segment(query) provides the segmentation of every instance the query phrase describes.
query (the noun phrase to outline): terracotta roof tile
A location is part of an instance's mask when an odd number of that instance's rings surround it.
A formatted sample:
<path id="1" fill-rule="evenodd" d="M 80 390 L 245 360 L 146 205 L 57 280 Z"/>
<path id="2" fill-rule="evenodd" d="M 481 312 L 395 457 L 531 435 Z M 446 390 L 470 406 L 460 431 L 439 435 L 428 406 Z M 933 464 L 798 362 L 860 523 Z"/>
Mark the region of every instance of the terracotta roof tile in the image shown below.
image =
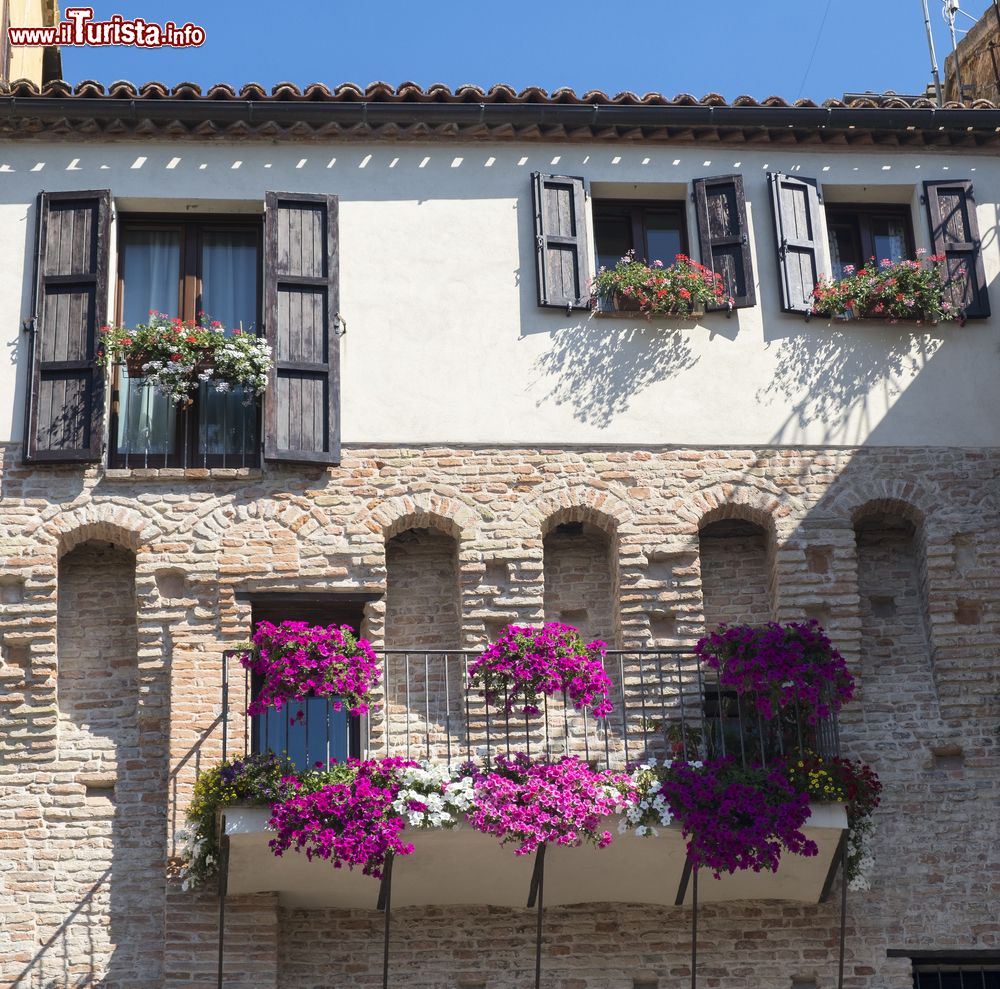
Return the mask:
<path id="1" fill-rule="evenodd" d="M 96 137 L 161 134 L 181 138 L 324 140 L 345 137 L 369 140 L 418 140 L 438 137 L 483 140 L 577 140 L 761 143 L 849 146 L 949 145 L 965 148 L 996 148 L 1000 143 L 996 120 L 970 118 L 964 111 L 997 111 L 996 105 L 983 99 L 966 104 L 950 103 L 941 111 L 926 95 L 906 96 L 890 92 L 849 94 L 821 103 L 770 96 L 761 100 L 743 93 L 730 102 L 715 91 L 703 95 L 623 92 L 610 95 L 601 90 L 576 91 L 563 87 L 550 92 L 534 86 L 519 91 L 500 83 L 487 89 L 466 83 L 453 89 L 438 82 L 424 88 L 410 80 L 395 86 L 381 80 L 366 85 L 312 83 L 302 88 L 291 82 L 280 82 L 269 90 L 252 81 L 239 88 L 220 82 L 204 89 L 192 81 L 170 86 L 155 80 L 138 85 L 119 79 L 106 86 L 90 79 L 73 86 L 59 79 L 40 88 L 24 79 L 0 85 L 0 101 L 10 97 L 0 119 L 0 138 L 46 133 L 90 135 Z M 901 124 L 899 113 L 913 112 L 914 126 Z"/>

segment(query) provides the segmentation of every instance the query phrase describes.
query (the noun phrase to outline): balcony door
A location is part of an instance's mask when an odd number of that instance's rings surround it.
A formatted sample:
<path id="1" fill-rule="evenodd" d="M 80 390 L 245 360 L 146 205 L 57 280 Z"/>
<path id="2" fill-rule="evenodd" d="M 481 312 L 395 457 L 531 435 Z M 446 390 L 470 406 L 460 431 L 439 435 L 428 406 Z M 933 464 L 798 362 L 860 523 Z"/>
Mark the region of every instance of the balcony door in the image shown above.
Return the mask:
<path id="1" fill-rule="evenodd" d="M 222 324 L 227 332 L 256 333 L 260 323 L 261 224 L 259 218 L 126 217 L 120 221 L 118 261 L 118 320 L 129 329 L 147 323 L 151 310 L 195 322 L 203 315 Z M 112 410 L 113 464 L 125 467 L 243 467 L 259 465 L 259 403 L 237 385 L 222 393 L 203 380 L 191 397 L 191 406 L 180 408 L 154 389 L 146 379 L 130 379 L 126 368 L 121 366 Z"/>
<path id="2" fill-rule="evenodd" d="M 279 712 L 272 708 L 252 719 L 251 732 L 252 753 L 269 751 L 286 755 L 299 769 L 314 768 L 317 764 L 326 765 L 331 758 L 341 762 L 360 754 L 360 718 L 350 716 L 346 710 L 334 711 L 332 702 L 326 698 L 310 698 L 284 706 Z M 254 601 L 252 608 L 253 629 L 261 620 L 279 624 L 284 621 L 306 622 L 312 625 L 348 625 L 357 632 L 363 620 L 363 602 L 344 601 L 336 598 L 304 600 L 289 598 L 283 600 Z M 261 686 L 256 675 L 251 682 L 252 693 L 255 697 Z"/>

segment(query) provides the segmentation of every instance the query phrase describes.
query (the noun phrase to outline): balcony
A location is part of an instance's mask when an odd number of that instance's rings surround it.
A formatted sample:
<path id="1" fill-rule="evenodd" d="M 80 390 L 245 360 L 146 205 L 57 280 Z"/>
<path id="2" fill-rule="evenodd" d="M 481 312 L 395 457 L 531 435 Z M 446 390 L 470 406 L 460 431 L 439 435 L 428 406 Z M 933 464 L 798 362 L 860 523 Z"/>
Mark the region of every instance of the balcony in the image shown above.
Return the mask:
<path id="1" fill-rule="evenodd" d="M 747 700 L 720 685 L 716 674 L 705 670 L 690 649 L 609 651 L 605 666 L 615 685 L 614 713 L 599 721 L 551 696 L 537 716 L 506 715 L 485 703 L 480 691 L 466 689 L 468 666 L 476 653 L 391 651 L 384 653 L 383 708 L 365 719 L 353 719 L 319 699 L 243 721 L 243 751 L 284 751 L 301 768 L 333 758 L 395 756 L 434 762 L 487 764 L 498 755 L 524 752 L 537 759 L 576 755 L 596 768 L 617 770 L 649 760 L 734 758 L 739 765 L 767 765 L 782 754 L 807 750 L 826 756 L 838 755 L 839 737 L 834 717 L 811 726 L 795 710 L 767 723 Z M 485 904 L 515 907 L 533 903 L 543 856 L 546 906 L 595 901 L 681 905 L 692 902 L 693 883 L 679 824 L 664 828 L 656 838 L 617 834 L 617 819 L 605 822 L 616 838 L 607 849 L 550 847 L 546 853 L 518 857 L 492 837 L 464 827 L 449 831 L 418 829 L 405 833 L 415 853 L 396 859 L 391 869 L 392 906 L 431 904 Z M 227 808 L 223 819 L 227 889 L 230 894 L 275 891 L 289 907 L 374 908 L 386 899 L 386 883 L 291 852 L 278 859 L 268 850 L 267 808 Z M 820 847 L 815 858 L 786 854 L 777 873 L 749 871 L 701 881 L 702 902 L 760 899 L 817 902 L 827 894 L 839 861 L 847 820 L 840 804 L 814 804 L 803 832 Z M 249 699 L 253 686 L 248 677 L 237 692 L 225 684 L 227 734 L 240 709 L 229 711 L 230 693 Z"/>

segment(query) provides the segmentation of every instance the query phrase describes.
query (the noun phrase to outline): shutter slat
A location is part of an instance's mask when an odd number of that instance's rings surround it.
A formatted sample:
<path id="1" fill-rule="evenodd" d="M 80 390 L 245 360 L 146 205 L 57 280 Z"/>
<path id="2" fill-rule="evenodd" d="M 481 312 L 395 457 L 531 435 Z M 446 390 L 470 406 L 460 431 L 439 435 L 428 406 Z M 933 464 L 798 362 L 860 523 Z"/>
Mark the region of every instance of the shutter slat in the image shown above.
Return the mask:
<path id="1" fill-rule="evenodd" d="M 265 224 L 265 319 L 268 340 L 273 350 L 274 364 L 266 397 L 265 458 L 280 462 L 334 464 L 340 460 L 339 387 L 339 339 L 336 326 L 339 303 L 338 205 L 336 196 L 267 193 Z"/>
<path id="2" fill-rule="evenodd" d="M 944 180 L 924 182 L 925 197 L 934 253 L 945 256 L 946 300 L 972 318 L 990 316 L 990 307 L 971 180 Z"/>
<path id="3" fill-rule="evenodd" d="M 821 274 L 820 259 L 823 255 L 820 235 L 818 183 L 815 179 L 770 172 L 768 178 L 778 253 L 778 264 L 783 312 L 809 314 L 812 308 L 813 292 Z"/>
<path id="4" fill-rule="evenodd" d="M 533 173 L 532 180 L 534 220 L 536 247 L 536 270 L 539 306 L 563 308 L 589 308 L 589 268 L 587 253 L 584 182 L 583 178 Z"/>
<path id="5" fill-rule="evenodd" d="M 754 306 L 756 301 L 743 180 L 740 174 L 695 179 L 693 184 L 702 264 L 723 276 L 727 295 L 733 297 L 736 308 Z M 715 309 L 727 307 L 723 305 L 708 307 Z"/>
<path id="6" fill-rule="evenodd" d="M 30 370 L 25 419 L 24 458 L 27 462 L 93 462 L 101 459 L 103 437 L 105 372 L 98 364 L 99 327 L 106 322 L 107 310 L 111 193 L 107 190 L 40 194 L 39 200 L 35 271 L 35 311 L 29 351 Z"/>

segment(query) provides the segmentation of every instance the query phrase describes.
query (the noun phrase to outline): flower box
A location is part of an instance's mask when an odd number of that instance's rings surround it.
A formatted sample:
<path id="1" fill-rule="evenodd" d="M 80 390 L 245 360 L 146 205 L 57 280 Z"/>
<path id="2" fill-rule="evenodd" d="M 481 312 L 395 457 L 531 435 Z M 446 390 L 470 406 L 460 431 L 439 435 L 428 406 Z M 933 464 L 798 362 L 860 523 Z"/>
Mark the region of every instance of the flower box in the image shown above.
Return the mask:
<path id="1" fill-rule="evenodd" d="M 832 281 L 821 277 L 812 294 L 813 302 L 807 317 L 818 316 L 838 321 L 876 321 L 886 323 L 902 322 L 929 325 L 955 320 L 964 326 L 965 314 L 945 298 L 942 274 L 943 256 L 922 257 L 926 252 L 918 251 L 919 259 L 894 262 L 885 258 L 876 264 L 873 259 L 857 272 L 849 265 L 844 267 L 844 277 Z"/>
<path id="2" fill-rule="evenodd" d="M 648 319 L 657 318 L 682 319 L 701 319 L 705 314 L 705 306 L 700 303 L 687 307 L 675 307 L 663 311 L 645 312 L 637 299 L 615 292 L 610 299 L 610 305 L 606 307 L 600 307 L 595 310 L 595 315 L 601 318 L 633 318 L 637 315 L 641 315 Z"/>
<path id="3" fill-rule="evenodd" d="M 252 333 L 235 330 L 228 334 L 222 324 L 203 316 L 199 322 L 181 320 L 151 310 L 148 322 L 132 328 L 103 326 L 98 360 L 106 367 L 124 363 L 130 379 L 142 379 L 173 402 L 183 407 L 192 404 L 191 394 L 203 383 L 212 383 L 218 392 L 227 392 L 236 387 L 243 388 L 247 403 L 264 392 L 272 364 L 270 348 L 265 340 Z"/>
<path id="4" fill-rule="evenodd" d="M 659 259 L 648 263 L 636 259 L 631 250 L 610 270 L 602 268 L 591 283 L 592 303 L 599 316 L 616 316 L 640 314 L 646 318 L 660 317 L 695 319 L 703 317 L 707 305 L 733 306 L 732 298 L 727 299 L 722 276 L 682 254 L 677 255 L 673 264 L 666 267 Z"/>

